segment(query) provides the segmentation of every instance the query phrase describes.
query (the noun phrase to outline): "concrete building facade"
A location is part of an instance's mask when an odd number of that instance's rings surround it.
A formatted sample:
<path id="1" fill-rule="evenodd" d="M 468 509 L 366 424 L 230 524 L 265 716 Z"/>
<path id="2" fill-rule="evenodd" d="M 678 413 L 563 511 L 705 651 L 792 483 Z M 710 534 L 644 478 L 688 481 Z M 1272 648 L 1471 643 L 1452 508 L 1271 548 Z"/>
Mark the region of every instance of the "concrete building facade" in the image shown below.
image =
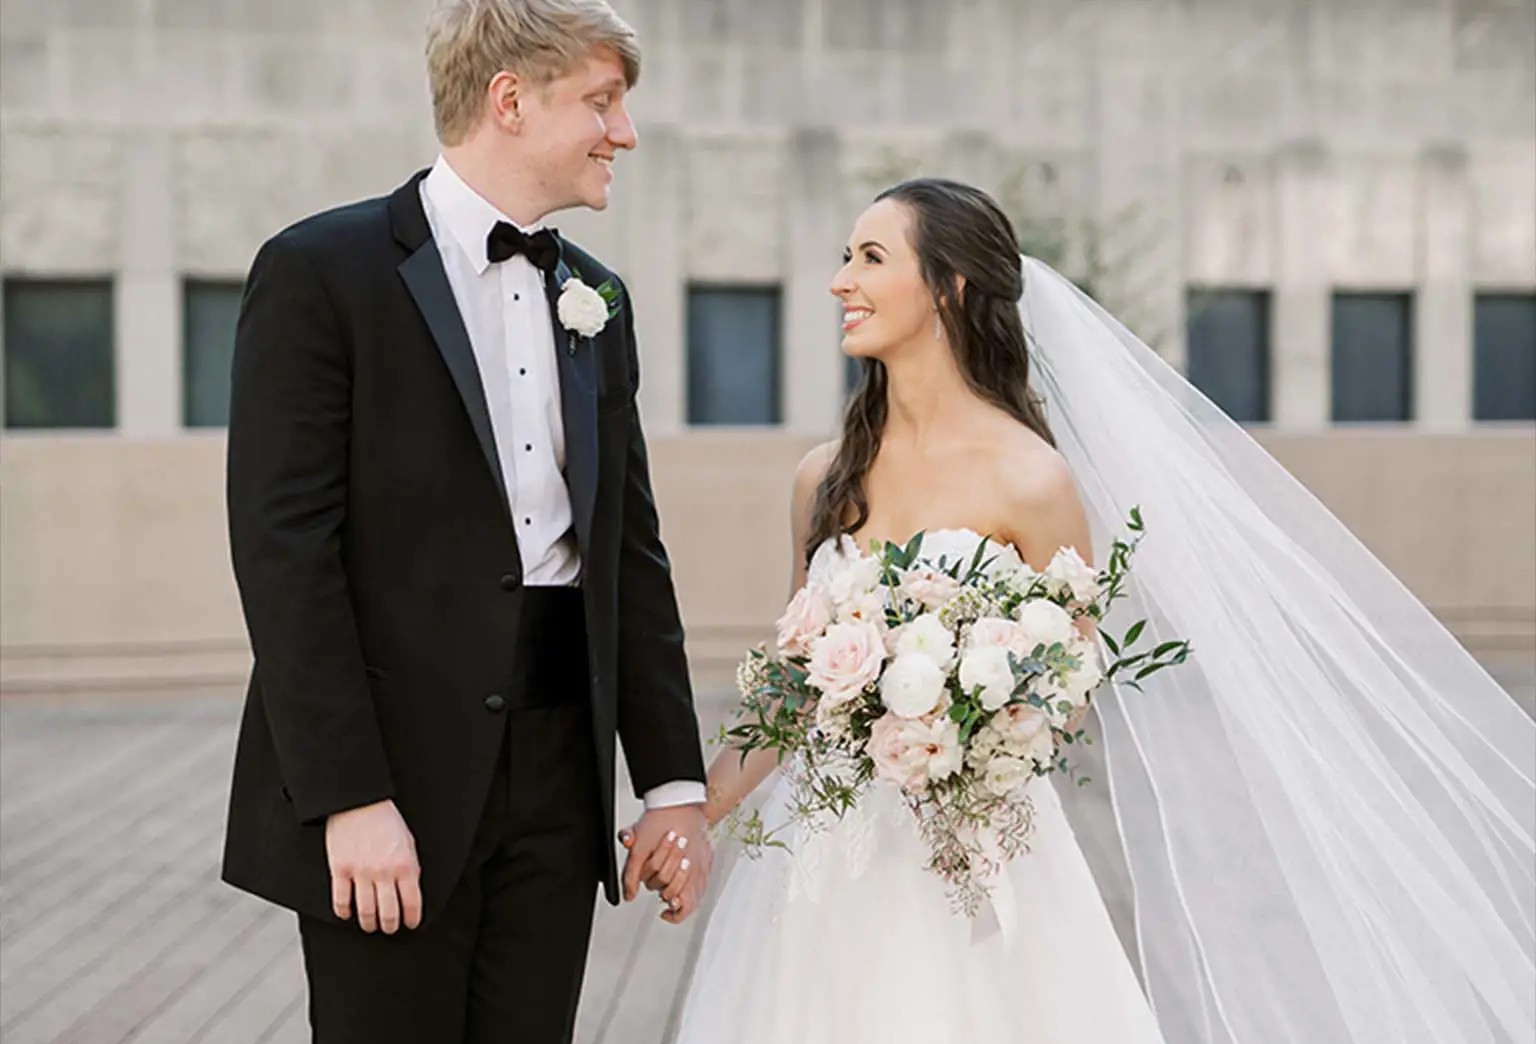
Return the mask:
<path id="1" fill-rule="evenodd" d="M 1536 296 L 1536 1 L 1516 0 L 619 0 L 645 47 L 644 76 L 632 99 L 642 145 L 620 161 L 610 211 L 559 215 L 554 222 L 626 276 L 643 338 L 643 404 L 685 607 L 703 663 L 719 665 L 769 621 L 784 595 L 787 481 L 799 451 L 835 431 L 845 386 L 828 283 L 852 220 L 880 187 L 918 172 L 961 177 L 994 191 L 1032 236 L 1177 367 L 1189 366 L 1191 292 L 1261 293 L 1268 422 L 1254 429 L 1468 644 L 1492 657 L 1536 658 L 1536 430 L 1529 421 L 1481 423 L 1473 406 L 1479 300 Z M 103 431 L 11 430 L 0 436 L 0 673 L 9 689 L 238 678 L 245 650 L 223 543 L 220 436 L 186 428 L 185 310 L 189 283 L 237 283 L 262 239 L 311 211 L 389 190 L 435 156 L 421 47 L 427 0 L 10 0 L 0 6 L 0 275 L 9 283 L 84 280 L 110 283 L 113 426 Z M 771 288 L 778 296 L 778 425 L 748 432 L 690 427 L 688 307 L 693 287 Z M 1391 424 L 1333 424 L 1339 294 L 1385 295 L 1401 302 L 1410 337 L 1404 418 Z M 762 547 L 761 560 L 723 569 L 742 546 Z"/>

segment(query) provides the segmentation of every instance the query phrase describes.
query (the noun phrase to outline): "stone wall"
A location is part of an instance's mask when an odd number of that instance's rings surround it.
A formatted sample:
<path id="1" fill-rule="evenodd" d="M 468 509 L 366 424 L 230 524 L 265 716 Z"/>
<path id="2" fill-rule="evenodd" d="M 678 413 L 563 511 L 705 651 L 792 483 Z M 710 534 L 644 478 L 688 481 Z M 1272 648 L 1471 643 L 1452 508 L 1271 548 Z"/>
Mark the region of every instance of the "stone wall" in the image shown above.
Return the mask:
<path id="1" fill-rule="evenodd" d="M 1393 3 L 1130 0 L 639 0 L 618 5 L 642 33 L 646 70 L 633 100 L 642 147 L 619 163 L 614 205 L 606 215 L 564 214 L 559 222 L 630 277 L 648 353 L 645 404 L 657 430 L 683 427 L 685 289 L 690 281 L 776 283 L 784 287 L 788 429 L 816 433 L 834 425 L 839 398 L 834 309 L 825 289 L 852 218 L 878 187 L 917 171 L 967 177 L 996 192 L 1018 216 L 1068 233 L 1070 270 L 1090 240 L 1105 269 L 1096 286 L 1108 304 L 1177 364 L 1183 359 L 1183 295 L 1190 284 L 1273 289 L 1276 424 L 1311 429 L 1327 423 L 1328 294 L 1333 288 L 1415 291 L 1419 426 L 1450 430 L 1467 425 L 1472 291 L 1536 287 L 1536 0 L 1397 0 Z M 0 264 L 4 273 L 117 275 L 120 428 L 131 434 L 173 435 L 179 427 L 179 285 L 184 276 L 240 278 L 261 239 L 310 211 L 389 189 L 434 156 L 420 43 L 429 0 L 7 0 L 0 10 Z"/>
<path id="2" fill-rule="evenodd" d="M 123 440 L 82 437 L 8 440 L 0 464 L 0 692 L 234 687 L 241 683 L 250 659 L 228 560 L 223 504 L 223 439 L 209 435 L 165 440 Z M 1536 559 L 1529 547 L 1536 528 L 1536 433 L 1490 431 L 1470 434 L 1418 435 L 1371 433 L 1263 435 L 1263 443 L 1349 526 L 1471 650 L 1490 663 L 1536 664 Z M 703 684 L 722 684 L 745 648 L 767 638 L 789 592 L 788 498 L 793 470 L 811 440 L 741 432 L 654 438 L 651 462 L 665 540 L 670 548 L 695 671 Z"/>
<path id="3" fill-rule="evenodd" d="M 1184 297 L 1189 286 L 1271 289 L 1275 424 L 1260 434 L 1469 644 L 1490 654 L 1536 659 L 1535 437 L 1529 424 L 1503 430 L 1469 423 L 1472 293 L 1536 287 L 1536 0 L 619 0 L 643 37 L 646 70 L 633 99 L 642 147 L 620 160 L 610 211 L 561 215 L 557 223 L 624 272 L 636 303 L 645 371 L 642 393 L 682 595 L 702 662 L 719 665 L 767 625 L 783 593 L 783 495 L 791 465 L 808 442 L 834 431 L 842 392 L 834 306 L 825 290 L 853 217 L 879 187 L 918 171 L 970 178 L 995 192 L 1026 227 L 1066 236 L 1068 271 L 1100 266 L 1099 295 L 1175 364 L 1183 362 Z M 0 435 L 0 669 L 8 688 L 236 678 L 245 654 L 223 543 L 218 436 L 181 430 L 181 284 L 186 277 L 239 279 L 264 237 L 313 210 L 389 190 L 435 155 L 420 45 L 429 0 L 5 0 L 0 5 L 0 276 L 112 276 L 116 301 L 117 433 Z M 786 424 L 773 431 L 705 434 L 685 430 L 685 290 L 693 280 L 782 286 Z M 1336 288 L 1414 292 L 1416 421 L 1372 430 L 1328 428 L 1329 295 Z"/>

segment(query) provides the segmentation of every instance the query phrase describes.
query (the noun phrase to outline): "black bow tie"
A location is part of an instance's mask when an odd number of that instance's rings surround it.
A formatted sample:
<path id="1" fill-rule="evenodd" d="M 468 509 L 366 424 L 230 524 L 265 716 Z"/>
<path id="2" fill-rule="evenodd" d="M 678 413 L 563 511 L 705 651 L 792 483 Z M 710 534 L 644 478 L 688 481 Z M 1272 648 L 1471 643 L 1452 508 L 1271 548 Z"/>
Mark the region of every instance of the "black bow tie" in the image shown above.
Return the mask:
<path id="1" fill-rule="evenodd" d="M 553 272 L 559 263 L 561 251 L 558 237 L 552 229 L 541 229 L 529 235 L 506 221 L 498 221 L 487 236 L 487 258 L 492 263 L 500 262 L 519 254 L 524 255 L 532 265 L 547 273 Z"/>

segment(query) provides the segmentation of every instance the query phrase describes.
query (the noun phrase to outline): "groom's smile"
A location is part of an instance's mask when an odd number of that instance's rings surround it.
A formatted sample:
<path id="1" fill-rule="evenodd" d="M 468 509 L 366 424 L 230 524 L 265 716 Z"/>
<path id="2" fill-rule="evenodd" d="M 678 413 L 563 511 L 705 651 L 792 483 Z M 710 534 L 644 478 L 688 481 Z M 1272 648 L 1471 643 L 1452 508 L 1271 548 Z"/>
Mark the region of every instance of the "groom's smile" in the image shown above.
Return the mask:
<path id="1" fill-rule="evenodd" d="M 625 104 L 628 87 L 621 58 L 609 47 L 592 47 L 585 60 L 532 96 L 527 108 L 528 134 L 540 167 L 544 168 L 541 179 L 551 191 L 553 210 L 583 205 L 598 210 L 606 208 L 613 175 L 612 167 L 618 151 L 636 147 L 637 135 Z"/>

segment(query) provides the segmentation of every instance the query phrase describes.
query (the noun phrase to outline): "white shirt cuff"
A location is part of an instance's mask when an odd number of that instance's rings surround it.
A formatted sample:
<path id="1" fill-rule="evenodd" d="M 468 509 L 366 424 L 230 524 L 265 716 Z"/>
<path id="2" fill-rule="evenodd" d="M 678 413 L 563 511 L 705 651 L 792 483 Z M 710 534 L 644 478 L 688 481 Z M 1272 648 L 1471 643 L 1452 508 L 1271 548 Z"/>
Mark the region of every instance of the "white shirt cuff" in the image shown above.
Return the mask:
<path id="1" fill-rule="evenodd" d="M 647 811 L 686 805 L 705 803 L 707 795 L 705 785 L 699 782 L 690 780 L 681 780 L 662 784 L 647 791 L 644 795 L 644 803 Z"/>

